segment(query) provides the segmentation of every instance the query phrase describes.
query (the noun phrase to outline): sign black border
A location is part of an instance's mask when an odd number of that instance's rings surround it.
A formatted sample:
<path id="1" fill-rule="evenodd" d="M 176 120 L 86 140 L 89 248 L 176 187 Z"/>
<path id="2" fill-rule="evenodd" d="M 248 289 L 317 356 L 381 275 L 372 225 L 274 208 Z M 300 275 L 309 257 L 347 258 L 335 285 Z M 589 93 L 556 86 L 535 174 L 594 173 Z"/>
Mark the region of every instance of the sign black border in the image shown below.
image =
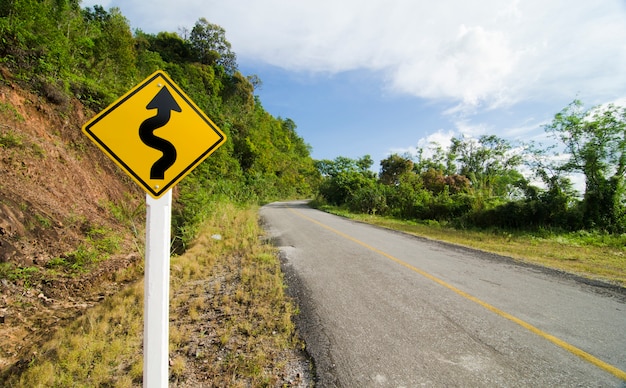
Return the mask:
<path id="1" fill-rule="evenodd" d="M 161 196 L 195 168 L 210 153 L 224 142 L 225 137 L 217 127 L 209 120 L 207 120 L 207 116 L 196 107 L 195 103 L 191 102 L 183 92 L 161 71 L 157 71 L 153 76 L 147 79 L 126 96 L 107 108 L 85 127 L 84 131 L 95 141 L 127 172 L 149 192 L 152 196 L 157 198 Z M 105 144 L 96 135 L 91 129 L 95 125 L 105 117 L 140 91 L 159 77 L 163 79 L 176 93 L 180 97 L 196 112 L 218 136 L 220 139 L 204 152 L 167 184 L 156 191 L 146 182 Z"/>

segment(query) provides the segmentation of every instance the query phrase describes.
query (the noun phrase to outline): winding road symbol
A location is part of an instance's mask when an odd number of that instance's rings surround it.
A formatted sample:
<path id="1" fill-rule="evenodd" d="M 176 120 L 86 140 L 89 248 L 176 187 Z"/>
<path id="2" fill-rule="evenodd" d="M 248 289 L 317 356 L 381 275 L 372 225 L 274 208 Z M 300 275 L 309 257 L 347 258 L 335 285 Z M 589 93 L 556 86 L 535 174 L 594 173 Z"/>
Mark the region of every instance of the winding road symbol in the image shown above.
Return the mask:
<path id="1" fill-rule="evenodd" d="M 226 136 L 165 72 L 157 70 L 83 125 L 82 130 L 93 142 L 152 197 L 158 199 L 184 178 L 226 141 Z"/>
<path id="2" fill-rule="evenodd" d="M 176 149 L 173 144 L 164 139 L 153 134 L 155 130 L 164 126 L 170 121 L 172 111 L 181 112 L 182 110 L 173 97 L 166 86 L 163 86 L 154 98 L 150 101 L 146 107 L 147 110 L 157 109 L 156 115 L 143 121 L 139 128 L 139 136 L 142 142 L 148 146 L 164 153 L 152 166 L 150 172 L 150 179 L 155 179 L 163 180 L 166 170 L 170 168 L 175 162 L 177 157 Z"/>

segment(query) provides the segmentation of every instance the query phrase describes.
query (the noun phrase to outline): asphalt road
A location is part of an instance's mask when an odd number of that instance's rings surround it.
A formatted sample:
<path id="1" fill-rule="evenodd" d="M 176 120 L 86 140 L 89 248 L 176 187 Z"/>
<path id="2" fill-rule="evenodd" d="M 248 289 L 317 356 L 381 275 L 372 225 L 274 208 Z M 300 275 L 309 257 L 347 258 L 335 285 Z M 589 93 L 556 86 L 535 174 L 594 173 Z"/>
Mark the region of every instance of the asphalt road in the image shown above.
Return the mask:
<path id="1" fill-rule="evenodd" d="M 296 322 L 315 365 L 317 387 L 626 387 L 626 298 L 622 292 L 584 283 L 572 277 L 531 266 L 519 265 L 509 259 L 419 238 L 351 221 L 308 208 L 304 201 L 268 204 L 261 209 L 261 215 L 270 233 L 281 250 L 289 291 L 296 298 L 301 310 Z"/>

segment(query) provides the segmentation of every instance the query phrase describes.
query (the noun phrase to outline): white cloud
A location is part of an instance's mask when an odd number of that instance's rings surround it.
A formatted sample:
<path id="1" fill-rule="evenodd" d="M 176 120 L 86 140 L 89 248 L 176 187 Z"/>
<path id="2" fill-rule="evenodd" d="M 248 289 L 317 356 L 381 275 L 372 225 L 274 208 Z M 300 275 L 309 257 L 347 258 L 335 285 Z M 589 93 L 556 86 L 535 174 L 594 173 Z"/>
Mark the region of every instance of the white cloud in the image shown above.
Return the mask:
<path id="1" fill-rule="evenodd" d="M 445 149 L 447 149 L 451 143 L 451 139 L 456 135 L 453 131 L 438 130 L 437 132 L 430 134 L 426 137 L 419 140 L 418 142 L 418 146 L 423 148 L 428 147 L 432 144 L 441 145 Z"/>
<path id="2" fill-rule="evenodd" d="M 148 4 L 139 0 L 107 0 L 107 6 L 118 6 L 136 27 L 148 32 L 175 31 L 182 27 L 191 28 L 200 16 L 224 27 L 238 57 L 304 72 L 334 73 L 358 69 L 381 71 L 386 76 L 389 91 L 430 99 L 449 101 L 455 107 L 447 113 L 467 114 L 477 110 L 492 109 L 529 99 L 571 98 L 581 92 L 593 104 L 625 97 L 626 78 L 626 6 L 619 0 L 576 1 L 568 0 L 483 1 L 443 0 L 432 2 L 405 0 L 315 0 L 228 0 L 180 0 L 176 1 L 154 0 Z M 89 5 L 98 2 L 90 0 L 82 4 Z"/>
<path id="3" fill-rule="evenodd" d="M 467 120 L 460 120 L 455 122 L 456 129 L 458 133 L 459 133 L 461 137 L 466 137 L 477 138 L 488 133 L 490 133 L 490 129 L 488 125 L 484 123 L 472 123 Z"/>
<path id="4" fill-rule="evenodd" d="M 457 135 L 452 131 L 439 130 L 436 132 L 432 133 L 425 137 L 419 138 L 416 146 L 402 147 L 395 147 L 390 149 L 387 155 L 395 154 L 402 155 L 408 155 L 415 159 L 417 156 L 420 149 L 424 158 L 429 158 L 433 156 L 437 147 L 441 147 L 443 150 L 447 150 L 451 144 L 451 138 Z"/>
<path id="5" fill-rule="evenodd" d="M 623 69 L 626 65 L 626 47 L 621 37 L 626 36 L 626 9 L 618 0 L 588 1 L 530 1 L 519 2 L 483 1 L 479 3 L 448 0 L 433 2 L 395 1 L 349 1 L 321 0 L 315 2 L 280 0 L 250 2 L 232 1 L 233 6 L 216 6 L 219 16 L 214 21 L 219 24 L 221 17 L 237 51 L 243 55 L 292 70 L 320 72 L 338 72 L 361 68 L 386 71 L 390 90 L 429 99 L 445 99 L 459 104 L 458 109 L 470 107 L 492 108 L 513 103 L 528 98 L 550 98 L 556 96 L 572 96 L 579 92 L 619 97 L 626 79 Z"/>
<path id="6" fill-rule="evenodd" d="M 429 55 L 410 57 L 393 70 L 393 86 L 396 90 L 426 98 L 452 98 L 474 107 L 490 98 L 496 103 L 503 98 L 507 88 L 505 81 L 515 67 L 518 55 L 514 53 L 505 35 L 500 31 L 490 31 L 480 26 L 471 27 L 461 24 L 455 37 L 448 41 L 441 41 L 437 50 Z"/>

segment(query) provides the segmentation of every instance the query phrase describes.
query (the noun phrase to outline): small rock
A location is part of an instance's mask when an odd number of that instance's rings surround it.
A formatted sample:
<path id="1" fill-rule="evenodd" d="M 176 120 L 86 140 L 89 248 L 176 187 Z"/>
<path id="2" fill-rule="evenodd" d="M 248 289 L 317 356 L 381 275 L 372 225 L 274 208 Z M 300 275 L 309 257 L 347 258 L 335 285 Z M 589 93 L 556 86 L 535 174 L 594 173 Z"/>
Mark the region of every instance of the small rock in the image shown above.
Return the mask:
<path id="1" fill-rule="evenodd" d="M 219 234 L 215 234 L 211 236 L 212 239 L 217 240 L 222 240 L 222 236 Z"/>
<path id="2" fill-rule="evenodd" d="M 40 299 L 42 299 L 44 303 L 51 303 L 53 301 L 52 299 L 47 297 L 42 293 L 40 293 L 37 297 Z"/>

